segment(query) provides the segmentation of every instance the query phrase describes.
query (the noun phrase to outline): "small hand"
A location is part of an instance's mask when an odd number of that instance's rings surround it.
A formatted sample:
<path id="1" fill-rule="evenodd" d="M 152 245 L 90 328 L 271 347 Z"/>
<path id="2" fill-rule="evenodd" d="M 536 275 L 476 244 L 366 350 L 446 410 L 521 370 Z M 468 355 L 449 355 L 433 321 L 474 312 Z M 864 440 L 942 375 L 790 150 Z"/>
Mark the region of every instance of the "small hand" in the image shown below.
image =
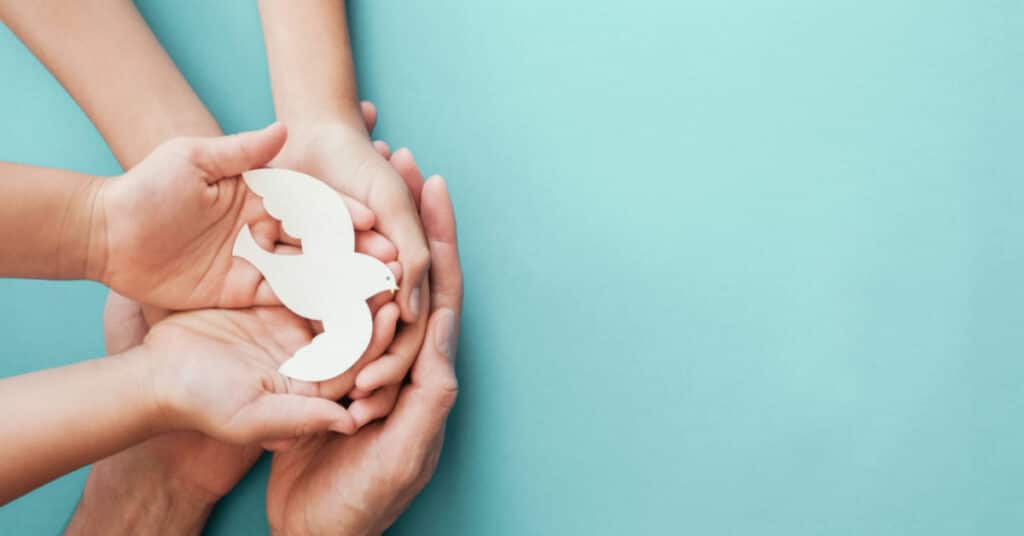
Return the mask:
<path id="1" fill-rule="evenodd" d="M 368 425 L 351 436 L 319 435 L 301 439 L 282 452 L 275 453 L 267 494 L 268 519 L 273 530 L 285 534 L 379 534 L 393 522 L 431 477 L 440 455 L 447 416 L 456 399 L 457 385 L 453 367 L 459 313 L 461 309 L 462 283 L 456 243 L 454 218 L 443 179 L 429 180 L 422 190 L 422 216 L 430 243 L 433 266 L 431 270 L 432 308 L 426 340 L 413 367 L 410 384 L 403 387 L 394 410 L 385 420 Z M 354 414 L 359 400 L 349 407 Z"/>
<path id="2" fill-rule="evenodd" d="M 292 127 L 292 135 L 279 154 L 270 162 L 271 166 L 298 170 L 320 178 L 339 191 L 365 204 L 377 217 L 377 227 L 397 248 L 404 276 L 397 299 L 401 308 L 403 321 L 414 322 L 424 310 L 420 303 L 427 296 L 421 296 L 421 285 L 425 281 L 430 262 L 429 252 L 418 216 L 416 204 L 402 178 L 388 163 L 386 147 L 371 142 L 368 134 L 373 128 L 376 121 L 376 111 L 372 104 L 363 103 L 362 112 L 367 125 L 325 124 L 306 127 L 299 125 Z"/>
<path id="3" fill-rule="evenodd" d="M 398 151 L 392 156 L 387 145 L 380 142 L 371 143 L 367 132 L 372 131 L 376 121 L 376 108 L 365 101 L 361 109 L 367 128 L 357 128 L 347 124 L 290 125 L 292 136 L 270 166 L 296 169 L 320 178 L 336 189 L 366 204 L 378 216 L 375 229 L 394 244 L 403 273 L 396 299 L 401 308 L 404 324 L 383 357 L 369 366 L 377 372 L 359 379 L 359 389 L 352 392 L 353 397 L 361 398 L 372 397 L 372 410 L 359 415 L 360 426 L 385 414 L 393 404 L 399 382 L 404 378 L 424 341 L 429 303 L 430 290 L 426 278 L 430 257 L 419 219 L 414 189 L 409 187 L 407 179 L 413 173 L 422 185 L 422 178 L 408 150 Z M 402 173 L 402 164 L 408 172 Z"/>
<path id="4" fill-rule="evenodd" d="M 259 197 L 248 190 L 240 176 L 242 172 L 265 165 L 282 147 L 287 135 L 283 125 L 275 124 L 262 130 L 215 138 L 179 138 L 163 144 L 141 163 L 121 177 L 105 182 L 99 195 L 103 211 L 101 236 L 106 250 L 102 281 L 119 293 L 150 305 L 179 310 L 212 307 L 235 308 L 279 303 L 260 273 L 248 263 L 232 256 L 232 248 L 239 229 L 248 223 L 261 246 L 271 249 L 278 243 L 290 240 L 281 231 L 280 223 L 266 213 Z M 358 202 L 347 199 L 356 230 L 365 231 L 373 225 L 373 214 Z"/>
<path id="5" fill-rule="evenodd" d="M 356 424 L 345 409 L 332 400 L 324 399 L 326 382 L 311 383 L 293 380 L 278 373 L 277 368 L 299 348 L 309 343 L 313 335 L 310 323 L 279 307 L 259 307 L 242 310 L 205 310 L 180 313 L 168 317 L 153 327 L 146 336 L 141 348 L 146 351 L 153 381 L 153 391 L 171 429 L 196 430 L 214 438 L 237 444 L 245 444 L 293 438 L 321 431 L 352 433 Z M 390 341 L 396 317 L 392 306 L 378 311 L 374 335 L 377 348 Z"/>

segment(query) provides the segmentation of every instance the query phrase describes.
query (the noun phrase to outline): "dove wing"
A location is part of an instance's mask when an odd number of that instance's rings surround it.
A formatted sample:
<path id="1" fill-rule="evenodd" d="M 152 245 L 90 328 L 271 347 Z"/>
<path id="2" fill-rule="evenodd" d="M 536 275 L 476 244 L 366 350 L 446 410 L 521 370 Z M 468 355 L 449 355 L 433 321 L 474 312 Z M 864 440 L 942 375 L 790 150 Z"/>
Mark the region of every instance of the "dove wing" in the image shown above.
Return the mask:
<path id="1" fill-rule="evenodd" d="M 299 349 L 292 358 L 284 362 L 279 368 L 279 372 L 293 378 L 310 382 L 323 381 L 342 374 L 356 363 L 366 350 L 372 337 L 373 327 L 372 318 L 368 305 L 361 301 L 346 305 L 340 304 L 324 320 L 325 331 L 314 337 L 308 345 Z"/>
<path id="2" fill-rule="evenodd" d="M 241 174 L 248 188 L 261 197 L 266 211 L 281 222 L 285 233 L 302 240 L 303 253 L 322 258 L 330 258 L 354 252 L 354 232 L 351 217 L 340 194 L 320 180 L 300 172 L 283 169 L 256 169 Z"/>

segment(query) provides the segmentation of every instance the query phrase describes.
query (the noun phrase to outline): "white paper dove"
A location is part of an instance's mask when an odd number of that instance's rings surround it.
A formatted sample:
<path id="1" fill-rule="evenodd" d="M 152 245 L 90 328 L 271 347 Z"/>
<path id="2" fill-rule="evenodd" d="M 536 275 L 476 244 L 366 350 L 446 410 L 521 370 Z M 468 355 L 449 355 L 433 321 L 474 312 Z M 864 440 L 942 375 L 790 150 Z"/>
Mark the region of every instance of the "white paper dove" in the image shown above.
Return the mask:
<path id="1" fill-rule="evenodd" d="M 250 262 L 259 270 L 285 306 L 298 315 L 323 322 L 325 330 L 278 368 L 282 374 L 304 381 L 321 381 L 340 375 L 356 362 L 368 346 L 372 333 L 372 316 L 365 300 L 381 292 L 398 290 L 394 276 L 388 267 L 378 259 L 354 252 L 355 237 L 352 221 L 344 201 L 338 193 L 321 181 L 303 173 L 280 169 L 259 169 L 242 173 L 248 187 L 262 198 L 266 211 L 281 222 L 285 233 L 302 240 L 302 255 L 279 255 L 266 251 L 256 243 L 248 226 L 241 228 L 232 253 Z"/>

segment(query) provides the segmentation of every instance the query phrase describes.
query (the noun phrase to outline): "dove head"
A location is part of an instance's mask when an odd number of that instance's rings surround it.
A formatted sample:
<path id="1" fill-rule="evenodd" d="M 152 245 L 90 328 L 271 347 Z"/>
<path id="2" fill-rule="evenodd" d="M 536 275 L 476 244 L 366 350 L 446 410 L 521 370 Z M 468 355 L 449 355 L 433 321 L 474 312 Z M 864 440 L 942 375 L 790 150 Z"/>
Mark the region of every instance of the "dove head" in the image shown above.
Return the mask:
<path id="1" fill-rule="evenodd" d="M 367 255 L 355 254 L 352 265 L 352 281 L 356 281 L 358 286 L 355 290 L 361 299 L 367 299 L 385 291 L 397 291 L 398 287 L 395 276 L 389 268 L 382 261 Z"/>

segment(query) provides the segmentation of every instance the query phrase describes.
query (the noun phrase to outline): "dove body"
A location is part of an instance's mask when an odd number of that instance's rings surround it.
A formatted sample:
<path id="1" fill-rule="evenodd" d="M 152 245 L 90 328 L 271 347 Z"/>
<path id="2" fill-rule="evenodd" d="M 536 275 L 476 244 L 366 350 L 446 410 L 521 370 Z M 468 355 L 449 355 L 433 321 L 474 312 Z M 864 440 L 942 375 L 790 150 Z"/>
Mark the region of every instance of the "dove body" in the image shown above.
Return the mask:
<path id="1" fill-rule="evenodd" d="M 298 315 L 323 322 L 325 330 L 280 367 L 279 371 L 294 378 L 306 381 L 322 381 L 341 374 L 355 363 L 366 349 L 372 334 L 372 319 L 366 300 L 380 292 L 397 290 L 394 274 L 378 259 L 354 252 L 354 232 L 350 216 L 340 195 L 318 179 L 293 171 L 263 168 L 244 173 L 243 178 L 250 189 L 262 198 L 267 212 L 280 220 L 285 232 L 302 240 L 302 255 L 278 255 L 265 250 L 255 241 L 248 226 L 241 228 L 232 253 L 251 263 L 260 271 L 283 304 Z"/>

